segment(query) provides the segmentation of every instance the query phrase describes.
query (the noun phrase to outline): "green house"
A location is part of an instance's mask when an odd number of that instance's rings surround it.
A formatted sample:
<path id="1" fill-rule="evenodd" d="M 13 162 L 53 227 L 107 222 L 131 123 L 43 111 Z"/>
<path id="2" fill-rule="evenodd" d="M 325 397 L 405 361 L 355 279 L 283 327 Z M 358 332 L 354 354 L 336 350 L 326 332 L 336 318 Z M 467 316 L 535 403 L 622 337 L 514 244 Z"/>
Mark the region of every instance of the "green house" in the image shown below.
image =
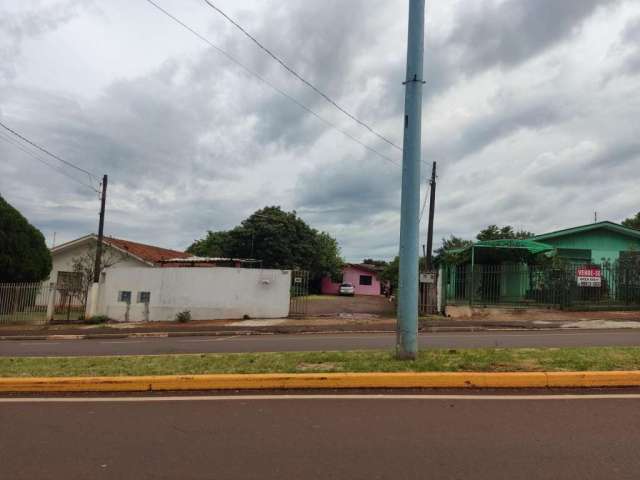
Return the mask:
<path id="1" fill-rule="evenodd" d="M 554 246 L 557 250 L 557 255 L 568 259 L 573 263 L 590 263 L 594 264 L 613 263 L 622 258 L 640 254 L 640 232 L 609 221 L 605 221 L 561 230 L 535 236 L 532 240 Z"/>
<path id="2" fill-rule="evenodd" d="M 445 296 L 448 303 L 463 303 L 477 306 L 503 304 L 513 304 L 534 306 L 542 304 L 563 306 L 596 304 L 623 305 L 640 305 L 640 232 L 612 222 L 605 221 L 542 234 L 527 240 L 495 240 L 479 242 L 458 251 L 453 263 L 444 265 L 443 272 Z"/>

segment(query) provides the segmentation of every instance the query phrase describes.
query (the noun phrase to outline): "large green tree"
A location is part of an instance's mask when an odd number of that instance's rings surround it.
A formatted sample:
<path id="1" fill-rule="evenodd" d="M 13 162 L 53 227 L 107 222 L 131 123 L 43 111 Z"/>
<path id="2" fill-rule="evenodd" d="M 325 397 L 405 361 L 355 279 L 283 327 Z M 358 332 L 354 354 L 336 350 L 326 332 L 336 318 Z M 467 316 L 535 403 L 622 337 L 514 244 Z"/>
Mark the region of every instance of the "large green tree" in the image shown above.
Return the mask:
<path id="1" fill-rule="evenodd" d="M 632 217 L 625 219 L 622 223 L 622 225 L 628 228 L 639 230 L 640 230 L 640 212 L 639 212 L 633 217 Z"/>
<path id="2" fill-rule="evenodd" d="M 293 212 L 287 212 L 276 206 L 269 206 L 255 212 L 231 230 L 215 232 L 209 231 L 205 238 L 195 241 L 186 251 L 199 256 L 244 258 L 253 258 L 261 260 L 264 267 L 309 270 L 313 287 L 318 287 L 321 277 L 326 275 L 337 276 L 342 266 L 339 247 L 336 240 L 327 233 L 312 228 Z"/>
<path id="3" fill-rule="evenodd" d="M 52 268 L 52 262 L 50 252 L 46 245 L 44 237 L 40 231 L 30 224 L 24 216 L 0 196 L 0 282 L 34 282 L 41 281 L 47 278 Z"/>
<path id="4" fill-rule="evenodd" d="M 499 228 L 497 225 L 490 225 L 479 232 L 476 238 L 480 241 L 506 239 L 527 239 L 533 237 L 534 233 L 524 230 L 515 231 L 512 226 L 508 225 Z"/>

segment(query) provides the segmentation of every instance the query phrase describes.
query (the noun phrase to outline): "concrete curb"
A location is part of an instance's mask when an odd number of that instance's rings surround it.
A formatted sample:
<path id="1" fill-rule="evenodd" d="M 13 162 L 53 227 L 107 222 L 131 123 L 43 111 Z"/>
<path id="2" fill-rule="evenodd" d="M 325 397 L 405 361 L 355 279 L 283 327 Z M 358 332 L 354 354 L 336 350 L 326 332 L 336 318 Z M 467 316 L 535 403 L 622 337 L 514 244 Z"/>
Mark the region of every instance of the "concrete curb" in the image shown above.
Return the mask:
<path id="1" fill-rule="evenodd" d="M 101 392 L 141 392 L 215 390 L 306 389 L 413 388 L 549 388 L 640 387 L 640 371 L 602 371 L 598 372 L 513 372 L 497 373 L 463 372 L 341 373 L 263 374 L 237 374 L 95 377 L 62 377 L 0 378 L 0 393 Z"/>
<path id="2" fill-rule="evenodd" d="M 262 335 L 304 335 L 315 334 L 319 335 L 326 334 L 364 334 L 395 333 L 395 329 L 347 330 L 303 330 L 288 332 L 284 331 L 248 330 L 226 330 L 179 332 L 181 331 L 159 332 L 108 333 L 40 335 L 10 335 L 0 336 L 0 341 L 60 340 L 107 339 L 148 338 L 188 337 L 199 336 L 239 336 Z M 473 326 L 462 327 L 429 327 L 420 329 L 420 332 L 446 333 L 465 332 L 469 333 L 487 331 L 539 331 L 558 330 L 558 328 L 543 328 L 528 329 L 508 327 L 493 327 L 489 328 Z M 565 330 L 578 330 L 575 328 L 566 328 Z"/>

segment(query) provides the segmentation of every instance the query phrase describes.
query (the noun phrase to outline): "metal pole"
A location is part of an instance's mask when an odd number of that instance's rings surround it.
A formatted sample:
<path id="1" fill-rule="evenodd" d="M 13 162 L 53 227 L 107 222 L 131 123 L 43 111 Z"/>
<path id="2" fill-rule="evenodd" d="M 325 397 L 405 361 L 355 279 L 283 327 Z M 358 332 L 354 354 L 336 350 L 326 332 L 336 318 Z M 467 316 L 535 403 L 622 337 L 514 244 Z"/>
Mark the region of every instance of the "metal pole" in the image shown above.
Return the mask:
<path id="1" fill-rule="evenodd" d="M 475 285 L 475 246 L 471 246 L 471 282 L 469 294 L 469 300 L 470 306 L 473 306 L 473 301 Z"/>
<path id="2" fill-rule="evenodd" d="M 419 221 L 420 195 L 421 128 L 424 43 L 425 0 L 410 0 L 409 9 L 407 61 L 405 89 L 405 104 L 402 179 L 400 247 L 398 317 L 396 344 L 396 356 L 400 359 L 415 359 L 417 354 L 418 302 Z"/>
<path id="3" fill-rule="evenodd" d="M 435 208 L 435 200 L 436 178 L 436 163 L 434 160 L 432 167 L 432 172 L 430 184 L 430 195 L 429 214 L 428 223 L 427 246 L 427 256 L 426 260 L 427 268 L 429 271 L 433 269 L 432 255 L 433 237 L 434 212 Z"/>
<path id="4" fill-rule="evenodd" d="M 105 174 L 103 177 L 102 185 L 101 202 L 101 207 L 99 221 L 99 226 L 95 260 L 93 280 L 94 283 L 98 283 L 100 278 L 101 261 L 102 253 L 103 234 L 104 226 L 105 208 L 107 184 L 108 180 L 108 176 Z"/>

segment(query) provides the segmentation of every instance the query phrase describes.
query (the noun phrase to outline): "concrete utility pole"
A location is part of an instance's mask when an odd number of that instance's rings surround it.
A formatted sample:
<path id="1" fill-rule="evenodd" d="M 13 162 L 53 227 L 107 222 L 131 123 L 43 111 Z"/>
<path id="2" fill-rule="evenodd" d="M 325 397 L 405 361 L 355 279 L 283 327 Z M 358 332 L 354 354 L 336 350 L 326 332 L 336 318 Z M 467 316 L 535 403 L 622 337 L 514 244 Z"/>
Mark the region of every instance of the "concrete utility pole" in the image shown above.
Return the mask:
<path id="1" fill-rule="evenodd" d="M 432 252 L 433 240 L 433 229 L 435 205 L 436 176 L 436 163 L 434 160 L 432 167 L 432 173 L 430 183 L 430 198 L 429 211 L 428 226 L 427 241 L 426 264 L 427 271 L 433 270 Z"/>
<path id="2" fill-rule="evenodd" d="M 105 210 L 106 196 L 108 177 L 105 173 L 102 181 L 101 206 L 99 220 L 99 225 L 93 276 L 93 283 L 90 288 L 88 294 L 88 304 L 86 310 L 86 314 L 87 318 L 91 318 L 97 314 L 98 304 L 99 284 L 101 269 L 101 262 L 103 247 L 103 237 Z"/>
<path id="3" fill-rule="evenodd" d="M 420 181 L 421 146 L 421 126 L 424 42 L 425 0 L 410 0 L 408 31 L 407 63 L 405 87 L 405 105 L 403 151 L 401 213 L 398 318 L 396 345 L 396 356 L 401 359 L 415 359 L 417 354 L 418 303 L 419 235 Z"/>
<path id="4" fill-rule="evenodd" d="M 103 177 L 102 185 L 101 202 L 101 208 L 100 212 L 99 221 L 98 237 L 96 251 L 94 270 L 93 281 L 94 283 L 98 283 L 100 278 L 101 261 L 102 253 L 103 233 L 104 227 L 105 207 L 107 184 L 108 180 L 108 176 L 105 174 Z"/>

